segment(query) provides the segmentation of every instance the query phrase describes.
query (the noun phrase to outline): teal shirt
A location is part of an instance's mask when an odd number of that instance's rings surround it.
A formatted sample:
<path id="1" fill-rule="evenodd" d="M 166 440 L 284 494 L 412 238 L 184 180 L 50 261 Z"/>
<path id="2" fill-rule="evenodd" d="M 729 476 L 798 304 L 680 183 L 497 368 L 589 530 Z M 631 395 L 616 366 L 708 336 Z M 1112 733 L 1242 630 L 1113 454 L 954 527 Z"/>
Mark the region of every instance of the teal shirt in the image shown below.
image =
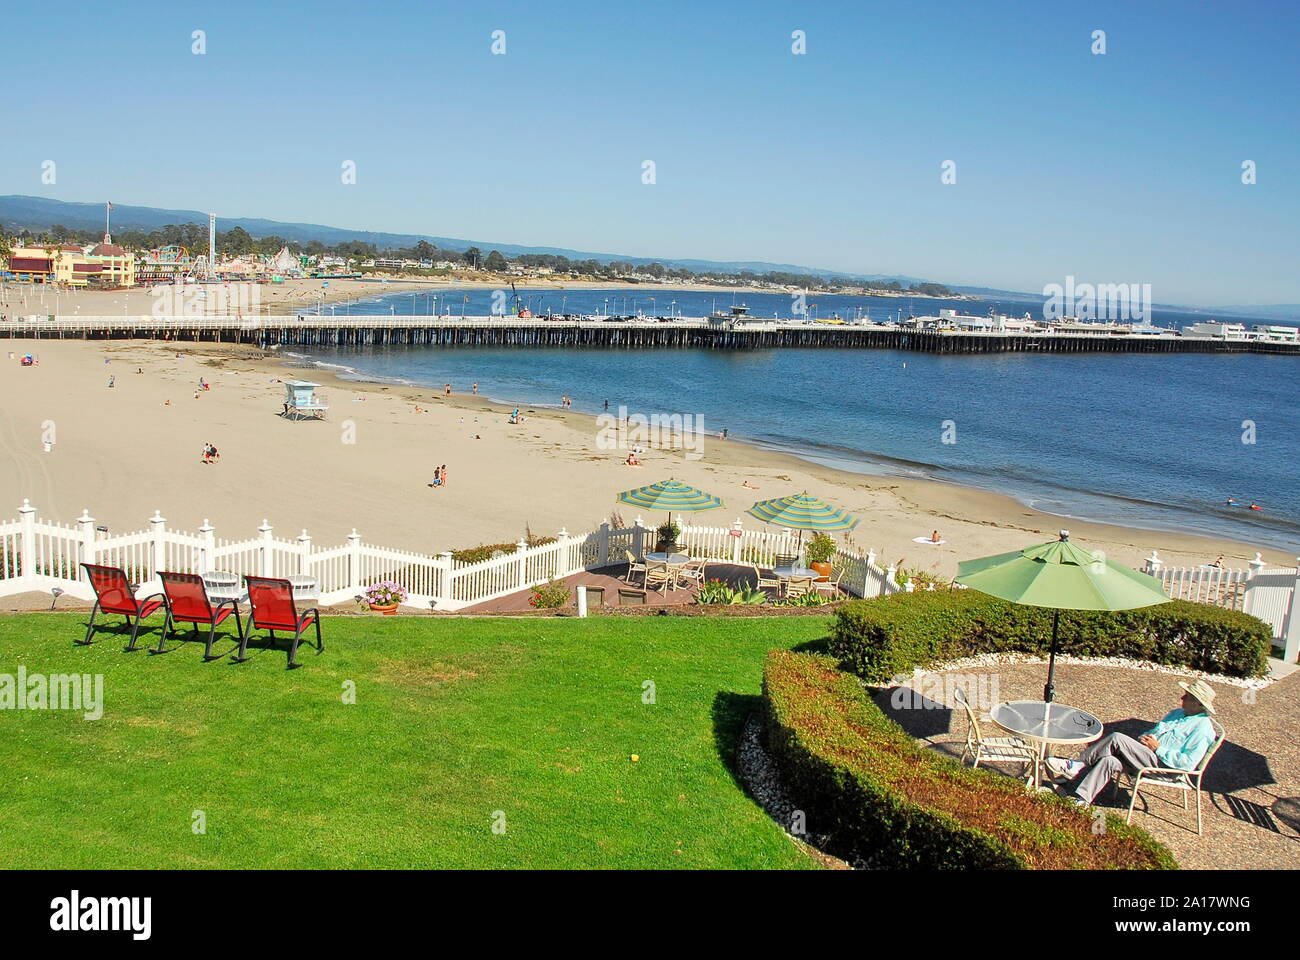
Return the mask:
<path id="1" fill-rule="evenodd" d="M 1204 713 L 1188 715 L 1180 708 L 1172 711 L 1148 733 L 1159 741 L 1159 747 L 1155 752 L 1163 766 L 1184 770 L 1193 770 L 1218 736 L 1208 716 Z"/>

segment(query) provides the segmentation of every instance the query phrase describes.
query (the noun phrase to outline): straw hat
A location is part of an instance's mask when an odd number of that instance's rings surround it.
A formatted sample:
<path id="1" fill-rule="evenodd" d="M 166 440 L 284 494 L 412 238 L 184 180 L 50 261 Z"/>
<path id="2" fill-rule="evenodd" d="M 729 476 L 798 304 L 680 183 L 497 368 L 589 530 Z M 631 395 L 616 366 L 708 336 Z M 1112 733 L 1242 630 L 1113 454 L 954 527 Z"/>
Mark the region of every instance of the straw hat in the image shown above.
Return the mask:
<path id="1" fill-rule="evenodd" d="M 1204 680 L 1196 679 L 1190 683 L 1179 681 L 1178 685 L 1185 691 L 1197 699 L 1209 714 L 1214 714 L 1214 706 L 1215 692 Z"/>

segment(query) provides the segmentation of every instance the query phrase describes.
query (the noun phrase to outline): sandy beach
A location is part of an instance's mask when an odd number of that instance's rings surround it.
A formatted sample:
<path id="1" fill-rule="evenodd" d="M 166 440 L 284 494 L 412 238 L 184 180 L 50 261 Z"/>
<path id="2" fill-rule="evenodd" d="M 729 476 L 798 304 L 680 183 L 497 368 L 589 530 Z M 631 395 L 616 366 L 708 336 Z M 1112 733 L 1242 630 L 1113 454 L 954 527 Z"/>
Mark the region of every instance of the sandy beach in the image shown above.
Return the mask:
<path id="1" fill-rule="evenodd" d="M 345 381 L 320 370 L 303 371 L 248 347 L 133 341 L 10 341 L 0 351 L 0 454 L 9 466 L 0 479 L 0 512 L 9 517 L 28 498 L 44 519 L 70 524 L 84 510 L 115 532 L 141 530 L 157 509 L 171 528 L 192 531 L 208 520 L 222 539 L 249 539 L 265 518 L 284 539 L 308 531 L 319 546 L 338 545 L 354 527 L 370 543 L 428 553 L 518 539 L 529 529 L 537 534 L 587 531 L 620 510 L 614 497 L 624 490 L 673 476 L 721 496 L 726 507 L 699 517 L 710 525 L 760 524 L 743 512 L 756 500 L 807 490 L 862 517 L 850 542 L 877 551 L 882 561 L 952 577 L 958 561 L 1042 542 L 1066 525 L 1075 539 L 1133 565 L 1156 549 L 1170 566 L 1197 566 L 1223 554 L 1231 566 L 1243 566 L 1257 551 L 1248 544 L 1198 536 L 1068 521 L 1030 509 L 1008 497 L 942 483 L 844 473 L 732 440 L 705 439 L 701 459 L 687 460 L 680 451 L 649 449 L 639 469 L 624 465 L 626 451 L 600 448 L 595 418 L 574 412 L 525 407 L 526 423 L 510 426 L 507 410 L 468 395 L 470 384 L 454 384 L 450 400 L 429 389 Z M 294 422 L 280 417 L 285 391 L 281 379 L 319 381 L 331 408 L 327 420 Z M 203 444 L 214 443 L 222 457 L 216 465 L 201 462 Z M 447 487 L 430 488 L 435 466 L 448 465 Z M 947 543 L 939 547 L 915 542 L 937 528 Z M 22 368 L 9 353 L 39 355 L 39 365 Z M 1295 557 L 1264 549 L 1267 562 L 1287 566 Z M 52 429 L 55 442 L 47 453 L 42 442 Z M 637 512 L 620 508 L 628 522 Z"/>

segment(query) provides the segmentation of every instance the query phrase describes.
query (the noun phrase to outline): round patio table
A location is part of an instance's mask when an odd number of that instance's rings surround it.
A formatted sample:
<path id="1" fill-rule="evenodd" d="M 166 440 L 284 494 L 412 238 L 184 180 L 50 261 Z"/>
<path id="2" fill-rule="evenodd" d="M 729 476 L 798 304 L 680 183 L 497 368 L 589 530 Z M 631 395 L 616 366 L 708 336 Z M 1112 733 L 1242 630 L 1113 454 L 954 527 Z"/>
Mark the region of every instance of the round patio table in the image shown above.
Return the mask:
<path id="1" fill-rule="evenodd" d="M 645 554 L 645 559 L 650 562 L 661 563 L 666 563 L 670 566 L 674 566 L 683 564 L 689 561 L 690 557 L 684 554 L 675 553 L 671 554 L 659 552 Z"/>
<path id="2" fill-rule="evenodd" d="M 1101 738 L 1103 726 L 1100 720 L 1085 711 L 1056 702 L 1034 701 L 1011 701 L 997 704 L 989 711 L 991 721 L 1003 729 L 1038 745 L 1030 788 L 1041 787 L 1041 770 L 1048 744 L 1082 746 Z"/>
<path id="3" fill-rule="evenodd" d="M 290 582 L 295 599 L 317 599 L 319 595 L 318 581 L 316 577 L 308 575 L 289 575 L 284 578 Z"/>
<path id="4" fill-rule="evenodd" d="M 819 572 L 811 568 L 798 566 L 782 566 L 773 568 L 773 571 L 778 578 L 783 579 L 810 578 L 815 579 L 822 575 Z"/>
<path id="5" fill-rule="evenodd" d="M 246 600 L 246 593 L 240 584 L 240 578 L 237 574 L 221 571 L 210 571 L 203 575 L 204 586 L 210 598 L 220 600 Z"/>

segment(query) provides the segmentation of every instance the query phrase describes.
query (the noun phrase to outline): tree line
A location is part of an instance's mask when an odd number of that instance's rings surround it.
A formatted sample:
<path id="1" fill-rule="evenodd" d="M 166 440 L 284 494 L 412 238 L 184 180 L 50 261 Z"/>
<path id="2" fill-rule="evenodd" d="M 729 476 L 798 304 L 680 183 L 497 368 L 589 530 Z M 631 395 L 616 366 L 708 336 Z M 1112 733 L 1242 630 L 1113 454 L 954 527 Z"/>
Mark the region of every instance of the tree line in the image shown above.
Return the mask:
<path id="1" fill-rule="evenodd" d="M 375 244 L 359 241 L 344 241 L 331 245 L 314 240 L 305 244 L 274 235 L 255 238 L 240 226 L 217 233 L 217 252 L 222 256 L 271 255 L 286 247 L 294 255 L 331 256 L 350 261 L 364 261 L 378 258 L 453 263 L 497 273 L 506 272 L 511 264 L 532 268 L 546 267 L 559 274 L 610 280 L 640 275 L 663 281 L 689 282 L 719 276 L 717 271 L 699 272 L 684 268 L 670 268 L 658 262 L 639 264 L 617 260 L 602 262 L 595 259 L 574 260 L 557 254 L 520 254 L 510 259 L 495 249 L 485 254 L 475 245 L 462 252 L 441 248 L 423 239 L 411 246 L 379 249 Z M 938 297 L 951 296 L 951 291 L 942 284 L 927 282 L 905 286 L 899 281 L 867 281 L 780 271 L 760 273 L 743 269 L 734 275 L 744 282 L 822 289 L 853 288 L 912 293 Z M 208 234 L 207 225 L 190 223 L 166 226 L 150 231 L 127 229 L 113 234 L 117 243 L 140 251 L 168 246 L 183 246 L 194 256 L 207 254 Z M 75 229 L 56 223 L 47 230 L 35 234 L 23 228 L 16 236 L 20 244 L 39 245 L 65 242 L 85 245 L 97 242 L 103 237 L 97 230 Z M 4 227 L 0 224 L 0 256 L 10 255 Z"/>

